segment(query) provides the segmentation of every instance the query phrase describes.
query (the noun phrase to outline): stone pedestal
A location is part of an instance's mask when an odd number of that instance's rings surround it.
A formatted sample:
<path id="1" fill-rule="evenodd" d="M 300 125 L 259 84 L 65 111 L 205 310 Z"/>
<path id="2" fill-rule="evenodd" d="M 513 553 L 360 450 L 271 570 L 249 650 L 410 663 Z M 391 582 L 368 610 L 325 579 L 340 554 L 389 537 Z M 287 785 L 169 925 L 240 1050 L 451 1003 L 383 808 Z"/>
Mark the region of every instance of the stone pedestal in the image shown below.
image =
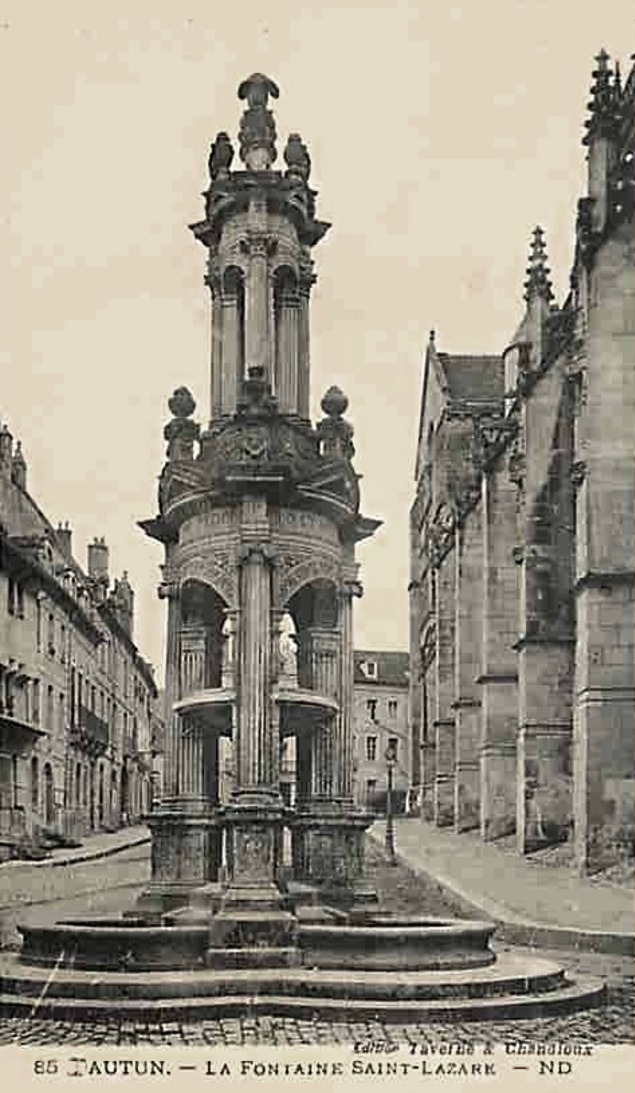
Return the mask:
<path id="1" fill-rule="evenodd" d="M 324 805 L 297 814 L 293 820 L 294 870 L 295 879 L 305 885 L 317 889 L 323 902 L 346 906 L 376 902 L 376 894 L 363 880 L 365 831 L 374 818 L 365 813 L 353 812 L 347 815 L 342 810 Z"/>

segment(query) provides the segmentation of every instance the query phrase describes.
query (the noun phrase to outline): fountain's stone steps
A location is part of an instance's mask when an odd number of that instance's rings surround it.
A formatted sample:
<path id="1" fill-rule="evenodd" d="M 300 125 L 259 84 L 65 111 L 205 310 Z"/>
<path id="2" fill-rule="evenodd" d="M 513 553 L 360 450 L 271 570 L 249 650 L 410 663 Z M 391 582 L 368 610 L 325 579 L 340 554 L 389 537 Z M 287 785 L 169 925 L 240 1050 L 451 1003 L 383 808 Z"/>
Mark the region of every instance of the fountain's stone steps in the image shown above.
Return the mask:
<path id="1" fill-rule="evenodd" d="M 504 953 L 490 966 L 477 969 L 379 972 L 301 968 L 269 969 L 264 968 L 154 972 L 94 972 L 73 968 L 48 969 L 22 964 L 13 953 L 0 958 L 0 1009 L 6 1014 L 24 1012 L 58 1019 L 109 1018 L 118 1015 L 141 1020 L 182 1020 L 220 1017 L 249 1012 L 302 1016 L 318 1014 L 328 1019 L 377 1016 L 389 1020 L 458 1020 L 540 1016 L 598 1004 L 603 997 L 603 985 L 596 980 L 570 981 L 560 966 L 532 956 Z"/>

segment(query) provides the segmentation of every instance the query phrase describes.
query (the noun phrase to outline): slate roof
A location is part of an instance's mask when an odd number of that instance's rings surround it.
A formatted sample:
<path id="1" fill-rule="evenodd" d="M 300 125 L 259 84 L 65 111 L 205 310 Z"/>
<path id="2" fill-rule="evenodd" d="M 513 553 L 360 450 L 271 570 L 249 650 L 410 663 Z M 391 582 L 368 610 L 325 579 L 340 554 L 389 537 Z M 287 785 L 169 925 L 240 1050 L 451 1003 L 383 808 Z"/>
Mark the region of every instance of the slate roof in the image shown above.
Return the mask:
<path id="1" fill-rule="evenodd" d="M 501 355 L 456 355 L 440 352 L 438 356 L 450 387 L 450 394 L 453 399 L 464 402 L 497 402 L 504 398 L 504 363 Z"/>
<path id="2" fill-rule="evenodd" d="M 354 650 L 354 683 L 366 685 L 406 687 L 408 683 L 409 661 L 409 653 L 397 651 Z M 364 672 L 363 667 L 365 663 L 376 663 L 376 676 L 372 676 Z"/>

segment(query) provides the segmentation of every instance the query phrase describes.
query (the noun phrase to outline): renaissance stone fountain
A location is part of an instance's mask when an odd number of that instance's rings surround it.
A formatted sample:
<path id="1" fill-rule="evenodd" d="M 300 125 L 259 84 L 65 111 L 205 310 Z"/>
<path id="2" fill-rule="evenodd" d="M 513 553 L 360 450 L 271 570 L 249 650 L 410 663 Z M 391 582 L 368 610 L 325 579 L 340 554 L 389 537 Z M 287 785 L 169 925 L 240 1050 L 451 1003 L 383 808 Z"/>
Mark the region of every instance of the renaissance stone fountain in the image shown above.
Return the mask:
<path id="1" fill-rule="evenodd" d="M 247 102 L 239 131 L 241 170 L 232 170 L 233 148 L 225 131 L 211 145 L 204 219 L 191 226 L 195 238 L 207 248 L 212 317 L 211 415 L 204 432 L 193 418 L 196 403 L 185 387 L 172 394 L 157 515 L 140 526 L 166 550 L 159 593 L 167 603 L 164 778 L 161 800 L 148 819 L 152 835 L 152 876 L 134 905 L 115 915 L 22 926 L 23 952 L 2 960 L 4 1010 L 32 1008 L 54 1016 L 110 1012 L 181 1017 L 251 1010 L 294 1013 L 464 1016 L 541 1012 L 597 1000 L 598 984 L 569 982 L 560 966 L 531 957 L 496 956 L 489 943 L 494 927 L 489 923 L 392 916 L 382 911 L 364 878 L 364 837 L 371 818 L 353 804 L 353 601 L 361 594 L 355 545 L 373 534 L 380 522 L 362 515 L 346 396 L 335 386 L 325 392 L 317 425 L 310 421 L 309 301 L 314 281 L 312 251 L 330 226 L 316 217 L 316 194 L 309 184 L 311 159 L 299 135 L 290 135 L 283 154 L 285 169 L 276 171 L 276 130 L 268 99 L 279 97 L 276 83 L 257 73 L 240 84 L 238 95 Z M 282 768 L 285 745 L 295 767 L 291 784 Z"/>

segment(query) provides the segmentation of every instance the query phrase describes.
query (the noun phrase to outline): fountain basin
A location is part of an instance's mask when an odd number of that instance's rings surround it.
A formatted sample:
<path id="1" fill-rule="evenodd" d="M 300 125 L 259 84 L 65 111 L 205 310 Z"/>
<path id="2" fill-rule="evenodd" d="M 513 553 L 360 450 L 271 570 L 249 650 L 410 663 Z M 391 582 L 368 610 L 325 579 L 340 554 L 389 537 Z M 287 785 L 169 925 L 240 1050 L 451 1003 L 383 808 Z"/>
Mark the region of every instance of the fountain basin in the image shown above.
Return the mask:
<path id="1" fill-rule="evenodd" d="M 111 916 L 98 919 L 64 920 L 48 926 L 18 926 L 24 940 L 20 957 L 25 964 L 111 971 L 131 971 L 193 969 L 202 965 L 208 944 L 209 928 L 202 925 L 139 925 L 137 920 L 125 917 L 115 918 Z"/>
<path id="2" fill-rule="evenodd" d="M 488 944 L 494 929 L 492 924 L 411 916 L 394 917 L 379 914 L 364 916 L 360 922 L 350 921 L 300 924 L 297 937 L 297 962 L 309 968 L 371 970 L 431 970 L 485 967 L 496 959 Z M 201 967 L 205 962 L 213 919 L 182 924 L 159 925 L 145 921 L 142 917 L 125 915 L 63 920 L 51 925 L 23 925 L 19 927 L 23 937 L 21 960 L 24 964 L 110 971 L 188 970 Z M 253 966 L 261 966 L 265 953 L 254 952 Z M 246 952 L 240 962 L 243 967 L 250 962 Z"/>
<path id="3" fill-rule="evenodd" d="M 488 948 L 495 926 L 489 923 L 411 916 L 396 916 L 373 914 L 344 924 L 338 923 L 305 924 L 300 928 L 299 939 L 305 966 L 329 969 L 381 970 L 392 971 L 436 970 L 484 967 L 494 962 L 495 954 Z"/>

